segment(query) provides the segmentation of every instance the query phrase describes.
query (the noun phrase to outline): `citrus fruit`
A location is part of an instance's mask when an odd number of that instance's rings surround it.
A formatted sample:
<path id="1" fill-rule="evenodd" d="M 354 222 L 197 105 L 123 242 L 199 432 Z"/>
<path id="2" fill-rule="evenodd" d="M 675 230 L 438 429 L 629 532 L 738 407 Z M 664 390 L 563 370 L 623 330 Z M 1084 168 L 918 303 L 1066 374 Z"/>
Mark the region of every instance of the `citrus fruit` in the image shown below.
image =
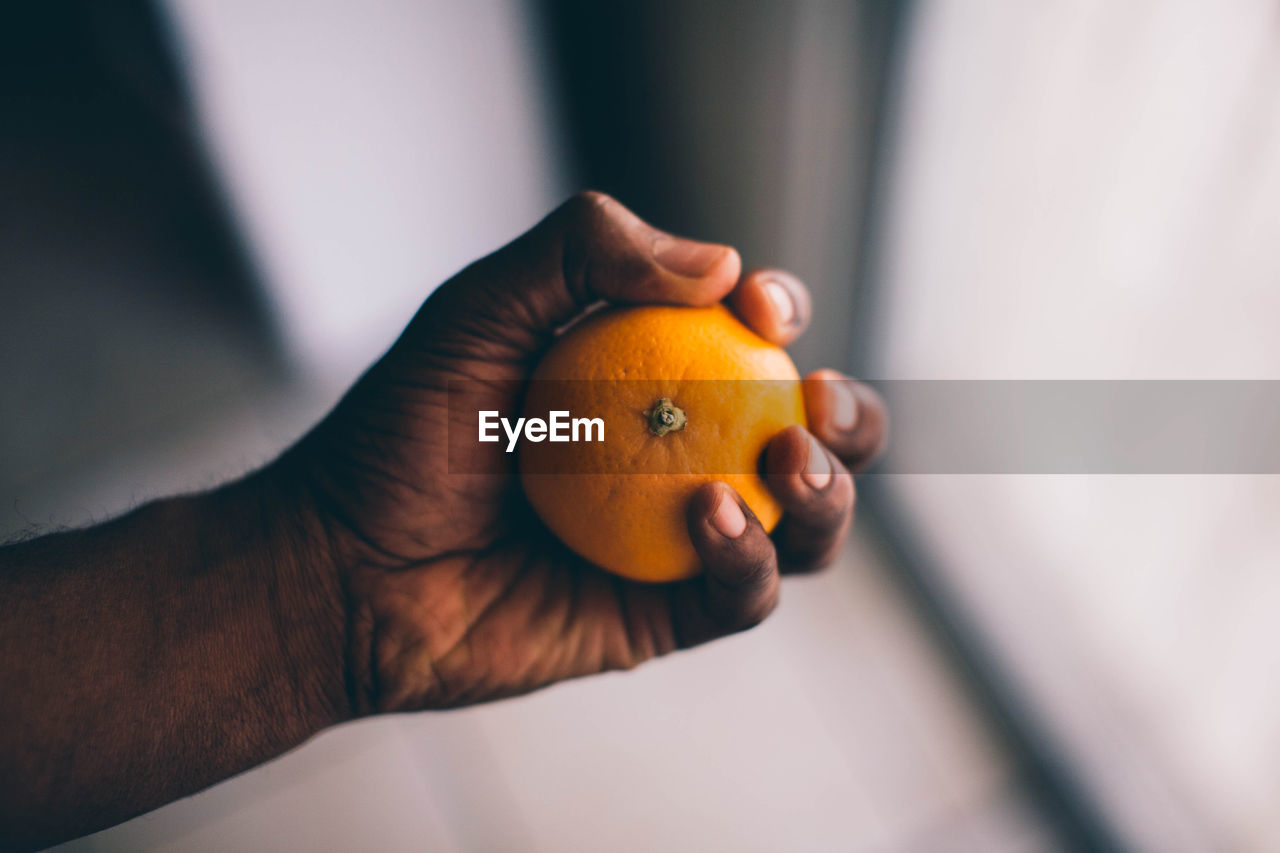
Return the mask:
<path id="1" fill-rule="evenodd" d="M 557 340 L 536 368 L 525 400 L 524 415 L 543 418 L 555 410 L 603 420 L 603 441 L 521 443 L 519 463 L 524 491 L 537 514 L 566 545 L 594 564 L 629 579 L 653 582 L 673 581 L 697 574 L 701 565 L 688 533 L 685 508 L 701 484 L 717 479 L 733 486 L 769 532 L 783 513 L 758 473 L 761 456 L 769 440 L 786 426 L 806 423 L 798 372 L 786 352 L 758 336 L 720 304 L 702 308 L 651 306 L 606 309 L 588 317 Z"/>

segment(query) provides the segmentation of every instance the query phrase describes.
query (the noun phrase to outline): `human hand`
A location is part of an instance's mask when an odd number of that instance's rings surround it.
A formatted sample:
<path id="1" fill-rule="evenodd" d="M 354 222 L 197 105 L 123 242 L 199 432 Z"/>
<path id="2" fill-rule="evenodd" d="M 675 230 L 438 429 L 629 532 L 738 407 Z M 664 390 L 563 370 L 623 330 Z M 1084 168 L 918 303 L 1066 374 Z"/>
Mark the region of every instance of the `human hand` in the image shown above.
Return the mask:
<path id="1" fill-rule="evenodd" d="M 810 315 L 809 294 L 793 276 L 769 269 L 740 276 L 740 260 L 734 249 L 671 237 L 647 225 L 610 197 L 588 192 L 574 197 L 513 243 L 468 267 L 433 293 L 393 348 L 358 382 L 330 415 L 266 473 L 305 485 L 309 563 L 323 573 L 314 586 L 335 598 L 322 608 L 346 651 L 340 674 L 354 715 L 458 706 L 526 692 L 566 678 L 632 667 L 652 657 L 754 626 L 775 607 L 781 573 L 814 570 L 831 560 L 849 529 L 855 500 L 851 472 L 868 464 L 884 444 L 886 415 L 876 392 L 832 371 L 819 371 L 803 380 L 812 434 L 797 425 L 777 434 L 766 451 L 765 480 L 787 513 L 770 538 L 729 485 L 709 482 L 692 497 L 688 509 L 689 532 L 707 571 L 691 580 L 661 586 L 631 583 L 595 569 L 558 542 L 541 524 L 523 497 L 512 459 L 498 444 L 484 446 L 507 476 L 449 473 L 448 382 L 459 378 L 493 384 L 484 408 L 507 411 L 518 409 L 517 393 L 561 328 L 597 302 L 705 305 L 724 299 L 760 336 L 783 346 L 800 335 Z M 452 441 L 476 447 L 470 431 L 454 430 Z"/>

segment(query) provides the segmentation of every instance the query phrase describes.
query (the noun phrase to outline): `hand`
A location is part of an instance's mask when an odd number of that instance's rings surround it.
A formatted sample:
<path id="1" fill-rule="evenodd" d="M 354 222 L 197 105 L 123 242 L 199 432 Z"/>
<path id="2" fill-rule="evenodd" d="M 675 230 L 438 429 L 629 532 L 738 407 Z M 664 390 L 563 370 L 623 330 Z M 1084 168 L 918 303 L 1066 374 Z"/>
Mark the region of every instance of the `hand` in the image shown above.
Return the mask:
<path id="1" fill-rule="evenodd" d="M 392 350 L 361 379 L 330 416 L 276 465 L 279 473 L 305 482 L 329 578 L 317 580 L 317 589 L 333 588 L 346 651 L 343 675 L 353 714 L 451 707 L 522 693 L 563 679 L 636 665 L 650 658 L 750 627 L 765 617 L 777 603 L 780 572 L 813 570 L 834 557 L 851 523 L 855 491 L 849 471 L 867 465 L 885 441 L 885 412 L 876 393 L 829 370 L 805 378 L 806 406 L 817 442 L 800 426 L 780 432 L 766 450 L 765 479 L 787 513 L 771 539 L 729 485 L 710 482 L 693 496 L 688 507 L 689 530 L 707 571 L 693 580 L 661 586 L 630 583 L 595 569 L 566 549 L 543 527 L 524 500 L 516 476 L 448 474 L 447 384 L 450 378 L 493 381 L 490 409 L 513 411 L 512 387 L 524 382 L 560 328 L 597 302 L 707 305 L 723 299 L 760 335 L 783 346 L 802 333 L 810 312 L 809 294 L 793 276 L 767 269 L 740 276 L 740 261 L 734 249 L 674 238 L 650 227 L 606 195 L 577 195 L 516 241 L 464 270 L 432 294 Z M 499 445 L 486 445 L 499 465 L 512 465 Z M 474 437 L 454 431 L 456 441 L 475 446 Z"/>

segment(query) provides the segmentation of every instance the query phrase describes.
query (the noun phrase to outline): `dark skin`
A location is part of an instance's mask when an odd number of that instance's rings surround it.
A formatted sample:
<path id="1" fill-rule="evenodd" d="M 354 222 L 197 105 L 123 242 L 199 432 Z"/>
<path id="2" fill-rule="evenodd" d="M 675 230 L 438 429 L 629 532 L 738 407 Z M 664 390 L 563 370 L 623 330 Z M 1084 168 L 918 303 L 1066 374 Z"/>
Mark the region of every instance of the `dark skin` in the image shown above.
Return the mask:
<path id="1" fill-rule="evenodd" d="M 814 570 L 832 560 L 847 533 L 855 504 L 851 471 L 868 464 L 886 440 L 884 407 L 872 390 L 828 370 L 805 378 L 804 393 L 813 435 L 799 426 L 778 433 L 765 452 L 765 479 L 787 513 L 771 538 L 726 483 L 708 483 L 690 498 L 687 524 L 706 571 L 692 580 L 663 586 L 628 583 L 587 564 L 557 542 L 526 505 L 515 476 L 449 474 L 447 436 L 476 448 L 474 436 L 448 431 L 447 380 L 493 380 L 490 409 L 515 410 L 513 395 L 563 326 L 596 302 L 706 305 L 723 299 L 760 335 L 785 346 L 804 329 L 809 297 L 795 278 L 774 269 L 743 274 L 733 249 L 673 238 L 645 224 L 611 198 L 589 193 L 573 198 L 520 239 L 459 273 L 431 296 L 395 345 L 316 428 L 269 467 L 211 493 L 158 501 L 110 523 L 0 548 L 0 847 L 37 847 L 96 830 L 189 794 L 285 752 L 326 727 L 373 713 L 450 708 L 520 694 L 569 678 L 634 667 L 648 659 L 752 627 L 776 606 L 782 573 Z"/>

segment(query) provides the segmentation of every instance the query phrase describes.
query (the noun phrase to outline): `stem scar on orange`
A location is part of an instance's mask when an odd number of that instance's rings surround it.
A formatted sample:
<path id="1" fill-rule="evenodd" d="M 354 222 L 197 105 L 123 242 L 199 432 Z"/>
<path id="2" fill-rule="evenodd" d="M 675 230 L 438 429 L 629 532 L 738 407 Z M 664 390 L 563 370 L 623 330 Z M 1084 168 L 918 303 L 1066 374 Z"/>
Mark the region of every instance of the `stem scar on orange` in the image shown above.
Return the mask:
<path id="1" fill-rule="evenodd" d="M 761 456 L 771 437 L 792 424 L 806 425 L 802 390 L 796 368 L 785 351 L 757 336 L 723 305 L 700 308 L 653 306 L 606 309 L 573 326 L 552 346 L 534 372 L 525 401 L 524 416 L 546 418 L 550 411 L 567 411 L 574 417 L 603 418 L 605 438 L 603 442 L 521 442 L 519 463 L 523 488 L 536 513 L 566 545 L 594 564 L 629 579 L 653 582 L 675 581 L 697 574 L 702 568 L 688 533 L 685 508 L 699 486 L 714 479 L 731 484 L 769 532 L 777 525 L 783 512 L 758 473 Z"/>

